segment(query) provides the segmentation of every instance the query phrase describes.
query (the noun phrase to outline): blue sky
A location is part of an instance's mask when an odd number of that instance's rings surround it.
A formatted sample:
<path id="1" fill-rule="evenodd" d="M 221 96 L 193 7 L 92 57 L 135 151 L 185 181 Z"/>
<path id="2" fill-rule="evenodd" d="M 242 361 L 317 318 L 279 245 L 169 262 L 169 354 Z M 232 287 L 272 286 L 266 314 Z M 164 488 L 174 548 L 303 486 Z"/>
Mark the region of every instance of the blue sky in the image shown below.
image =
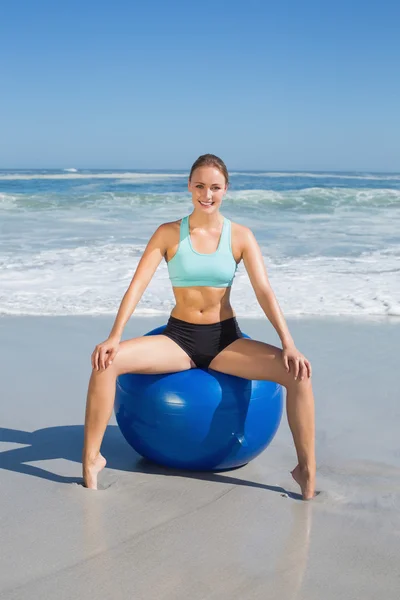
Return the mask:
<path id="1" fill-rule="evenodd" d="M 270 2 L 266 0 L 226 1 L 129 0 L 62 2 L 5 0 L 2 4 L 0 24 L 0 168 L 125 168 L 186 169 L 201 153 L 210 152 L 220 155 L 231 169 L 330 170 L 400 171 L 400 37 L 398 31 L 400 8 L 398 1 L 292 1 Z"/>

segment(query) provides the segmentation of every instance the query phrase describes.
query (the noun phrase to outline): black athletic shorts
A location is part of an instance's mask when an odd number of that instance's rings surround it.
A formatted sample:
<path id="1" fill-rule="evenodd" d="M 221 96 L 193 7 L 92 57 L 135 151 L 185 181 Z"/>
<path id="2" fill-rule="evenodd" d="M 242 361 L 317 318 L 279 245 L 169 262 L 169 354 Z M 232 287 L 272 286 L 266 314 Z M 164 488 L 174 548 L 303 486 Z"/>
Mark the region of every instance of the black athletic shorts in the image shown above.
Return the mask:
<path id="1" fill-rule="evenodd" d="M 174 317 L 170 316 L 166 327 L 162 333 L 177 343 L 188 355 L 191 358 L 198 368 L 206 370 L 215 356 L 235 340 L 243 337 L 242 333 L 235 317 L 230 318 L 216 323 L 208 324 L 195 324 L 178 319 Z"/>

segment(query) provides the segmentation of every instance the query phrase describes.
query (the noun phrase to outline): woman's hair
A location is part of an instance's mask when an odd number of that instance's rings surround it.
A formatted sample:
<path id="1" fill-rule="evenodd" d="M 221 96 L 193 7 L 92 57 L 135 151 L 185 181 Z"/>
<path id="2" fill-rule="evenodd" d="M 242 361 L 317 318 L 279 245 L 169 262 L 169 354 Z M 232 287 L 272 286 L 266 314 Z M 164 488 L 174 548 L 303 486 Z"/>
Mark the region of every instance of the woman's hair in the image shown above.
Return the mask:
<path id="1" fill-rule="evenodd" d="M 199 157 L 192 165 L 189 177 L 189 182 L 191 179 L 193 174 L 196 169 L 205 166 L 210 166 L 214 167 L 220 171 L 224 175 L 226 182 L 227 186 L 229 182 L 229 177 L 227 168 L 224 162 L 220 158 L 215 155 L 211 154 L 204 154 Z"/>

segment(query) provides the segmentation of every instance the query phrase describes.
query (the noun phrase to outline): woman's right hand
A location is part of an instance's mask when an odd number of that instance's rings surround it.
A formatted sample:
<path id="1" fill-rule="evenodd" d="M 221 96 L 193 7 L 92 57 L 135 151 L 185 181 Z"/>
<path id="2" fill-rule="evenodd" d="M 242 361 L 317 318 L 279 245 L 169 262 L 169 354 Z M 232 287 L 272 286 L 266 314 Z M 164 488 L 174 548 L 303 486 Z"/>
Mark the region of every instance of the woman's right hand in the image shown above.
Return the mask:
<path id="1" fill-rule="evenodd" d="M 92 353 L 91 358 L 92 368 L 95 370 L 104 370 L 111 364 L 119 350 L 120 339 L 116 337 L 110 337 L 105 341 L 97 345 Z"/>

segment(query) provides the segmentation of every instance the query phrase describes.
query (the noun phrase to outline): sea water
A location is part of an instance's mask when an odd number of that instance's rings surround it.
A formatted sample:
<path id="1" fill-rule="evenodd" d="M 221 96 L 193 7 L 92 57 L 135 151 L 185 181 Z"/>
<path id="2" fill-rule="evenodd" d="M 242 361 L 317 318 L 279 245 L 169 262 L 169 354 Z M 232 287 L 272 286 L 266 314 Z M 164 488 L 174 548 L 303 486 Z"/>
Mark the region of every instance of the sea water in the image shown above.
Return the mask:
<path id="1" fill-rule="evenodd" d="M 0 171 L 0 315 L 27 315 L 110 314 L 115 313 L 151 235 L 161 223 L 181 218 L 192 211 L 191 196 L 187 189 L 188 171 L 104 171 L 68 168 L 61 170 Z M 230 173 L 231 180 L 229 190 L 223 201 L 222 214 L 252 229 L 259 243 L 272 287 L 286 316 L 335 315 L 350 315 L 362 318 L 400 315 L 400 174 L 236 171 Z M 136 309 L 138 315 L 168 314 L 174 304 L 166 263 L 162 261 Z M 242 262 L 238 269 L 232 289 L 232 303 L 238 316 L 259 316 L 263 314 Z"/>

